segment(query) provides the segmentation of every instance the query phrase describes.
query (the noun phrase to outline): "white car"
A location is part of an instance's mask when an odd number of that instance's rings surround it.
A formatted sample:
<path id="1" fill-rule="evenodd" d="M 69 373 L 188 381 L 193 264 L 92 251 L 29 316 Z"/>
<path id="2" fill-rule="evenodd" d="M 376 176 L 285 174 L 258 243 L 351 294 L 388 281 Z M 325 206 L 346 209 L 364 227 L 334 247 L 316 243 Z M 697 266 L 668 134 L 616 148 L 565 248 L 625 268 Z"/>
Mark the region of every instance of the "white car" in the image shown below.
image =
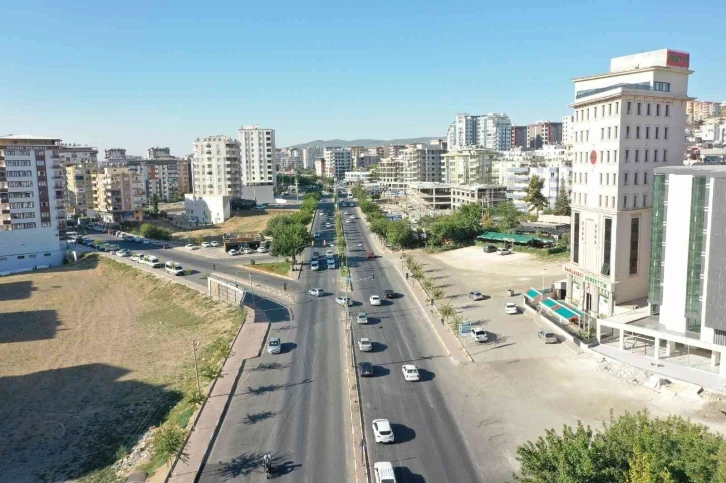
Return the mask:
<path id="1" fill-rule="evenodd" d="M 349 215 L 349 212 L 347 211 L 344 212 L 345 215 Z"/>
<path id="2" fill-rule="evenodd" d="M 381 301 L 380 296 L 376 295 L 371 295 L 369 299 L 370 304 L 374 306 L 379 306 L 381 305 Z"/>
<path id="3" fill-rule="evenodd" d="M 477 342 L 484 343 L 482 342 L 487 342 L 488 340 L 487 332 L 483 329 L 479 327 L 475 327 L 471 329 L 471 335 L 473 339 Z"/>
<path id="4" fill-rule="evenodd" d="M 372 350 L 372 344 L 369 338 L 359 338 L 358 341 L 359 350 L 362 352 L 371 352 Z"/>
<path id="5" fill-rule="evenodd" d="M 151 241 L 147 239 L 143 239 L 142 242 L 145 245 L 150 245 Z"/>
<path id="6" fill-rule="evenodd" d="M 241 253 L 234 249 L 232 249 L 227 252 L 229 256 L 235 256 L 240 254 Z"/>
<path id="7" fill-rule="evenodd" d="M 116 255 L 122 257 L 128 257 L 132 254 L 127 250 L 123 249 L 115 252 Z"/>
<path id="8" fill-rule="evenodd" d="M 212 241 L 211 243 L 210 241 L 210 246 L 213 247 L 218 247 L 220 246 L 218 242 L 216 241 Z"/>
<path id="9" fill-rule="evenodd" d="M 352 300 L 349 298 L 342 296 L 337 296 L 335 300 L 336 303 L 343 306 L 348 305 L 348 306 L 352 305 Z"/>
<path id="10" fill-rule="evenodd" d="M 257 253 L 267 253 L 268 251 L 268 249 L 263 246 L 260 246 L 257 250 L 256 249 Z"/>
<path id="11" fill-rule="evenodd" d="M 410 364 L 402 365 L 402 372 L 406 381 L 419 381 L 419 374 L 418 370 L 415 365 Z"/>
<path id="12" fill-rule="evenodd" d="M 505 248 L 499 248 L 497 251 L 498 255 L 507 255 L 512 253 L 509 249 Z"/>
<path id="13" fill-rule="evenodd" d="M 332 250 L 328 250 L 327 249 L 326 254 L 327 257 L 334 256 L 334 252 Z"/>
<path id="14" fill-rule="evenodd" d="M 130 257 L 130 260 L 135 262 L 139 262 L 140 260 L 141 255 L 139 255 L 137 254 Z"/>
<path id="15" fill-rule="evenodd" d="M 160 246 L 163 244 L 160 241 L 156 240 L 155 240 L 151 242 L 151 245 L 156 246 Z"/>
<path id="16" fill-rule="evenodd" d="M 331 223 L 326 223 L 326 228 L 331 228 Z"/>
<path id="17" fill-rule="evenodd" d="M 508 314 L 513 315 L 518 313 L 518 308 L 516 304 L 514 303 L 507 303 L 505 307 L 505 311 L 507 315 Z"/>
<path id="18" fill-rule="evenodd" d="M 374 438 L 376 443 L 394 443 L 394 436 L 390 422 L 386 419 L 377 419 L 372 422 L 372 425 L 374 434 Z"/>
<path id="19" fill-rule="evenodd" d="M 202 248 L 207 248 L 211 247 L 211 244 L 208 242 L 202 242 L 201 245 Z"/>
<path id="20" fill-rule="evenodd" d="M 351 221 L 352 220 L 348 219 L 347 218 L 346 223 L 351 223 Z"/>
<path id="21" fill-rule="evenodd" d="M 281 342 L 280 338 L 276 337 L 274 337 L 269 340 L 267 349 L 269 354 L 279 354 L 281 351 Z"/>
<path id="22" fill-rule="evenodd" d="M 309 290 L 308 293 L 309 294 L 313 296 L 318 297 L 322 296 L 324 293 L 323 289 L 321 288 L 313 288 Z"/>
<path id="23" fill-rule="evenodd" d="M 186 249 L 191 250 L 195 250 L 200 248 L 192 244 L 186 244 L 185 247 Z"/>
<path id="24" fill-rule="evenodd" d="M 253 253 L 253 250 L 250 248 L 245 248 L 240 252 L 244 254 L 249 254 Z"/>

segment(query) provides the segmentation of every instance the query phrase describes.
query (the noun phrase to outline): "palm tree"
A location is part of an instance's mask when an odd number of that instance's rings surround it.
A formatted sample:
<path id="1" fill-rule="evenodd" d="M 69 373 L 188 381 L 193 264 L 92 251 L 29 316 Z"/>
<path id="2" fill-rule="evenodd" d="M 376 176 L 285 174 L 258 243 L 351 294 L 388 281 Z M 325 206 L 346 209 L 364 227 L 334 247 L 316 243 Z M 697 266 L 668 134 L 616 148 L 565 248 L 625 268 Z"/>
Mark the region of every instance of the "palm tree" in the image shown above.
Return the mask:
<path id="1" fill-rule="evenodd" d="M 451 303 L 446 303 L 437 308 L 441 316 L 445 321 L 457 314 L 454 308 Z"/>
<path id="2" fill-rule="evenodd" d="M 444 297 L 446 295 L 445 294 L 444 290 L 440 287 L 434 287 L 431 292 L 431 298 L 434 300 L 438 300 Z"/>
<path id="3" fill-rule="evenodd" d="M 413 260 L 413 257 L 409 254 L 403 254 L 401 258 L 402 258 L 404 265 L 410 268 L 410 264 Z"/>
<path id="4" fill-rule="evenodd" d="M 430 296 L 431 293 L 435 286 L 433 281 L 427 278 L 423 278 L 423 279 L 419 281 L 426 294 Z"/>
<path id="5" fill-rule="evenodd" d="M 453 333 L 458 336 L 460 326 L 465 323 L 467 319 L 461 315 L 459 314 L 455 314 L 451 319 L 450 323 L 450 327 Z"/>

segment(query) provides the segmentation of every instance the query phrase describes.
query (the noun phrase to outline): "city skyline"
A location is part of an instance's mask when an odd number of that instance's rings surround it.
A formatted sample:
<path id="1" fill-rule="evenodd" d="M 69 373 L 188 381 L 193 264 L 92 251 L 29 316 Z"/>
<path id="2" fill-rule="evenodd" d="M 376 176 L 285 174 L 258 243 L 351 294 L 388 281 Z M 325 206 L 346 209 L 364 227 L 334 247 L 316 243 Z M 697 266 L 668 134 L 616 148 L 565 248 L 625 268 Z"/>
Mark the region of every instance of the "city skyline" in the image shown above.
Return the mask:
<path id="1" fill-rule="evenodd" d="M 4 80 L 4 103 L 0 110 L 0 133 L 32 133 L 100 148 L 123 147 L 131 154 L 143 155 L 149 146 L 168 145 L 177 156 L 191 153 L 194 139 L 217 134 L 234 135 L 242 124 L 260 124 L 276 130 L 280 147 L 321 139 L 398 138 L 432 135 L 442 137 L 456 113 L 506 112 L 516 126 L 544 119 L 559 122 L 574 98 L 570 79 L 582 72 L 607 72 L 607 57 L 663 48 L 689 51 L 693 57 L 692 93 L 700 100 L 726 101 L 719 81 L 725 72 L 708 38 L 680 27 L 695 19 L 696 12 L 659 12 L 658 22 L 651 22 L 652 4 L 627 5 L 628 17 L 619 16 L 618 5 L 588 22 L 596 36 L 571 28 L 580 12 L 576 9 L 551 9 L 528 1 L 526 17 L 514 18 L 505 6 L 470 5 L 465 11 L 441 10 L 434 4 L 367 4 L 363 6 L 285 4 L 271 13 L 262 6 L 225 5 L 205 12 L 188 3 L 176 4 L 173 19 L 162 6 L 129 4 L 122 13 L 94 3 L 81 2 L 62 9 L 8 5 L 6 14 L 18 20 L 5 28 L 6 41 L 0 47 L 7 71 L 15 73 Z M 478 53 L 479 26 L 487 24 L 486 55 Z M 58 34 L 57 27 L 70 22 L 83 22 L 84 28 Z M 43 75 L 34 63 L 40 57 L 51 75 Z M 32 37 L 23 26 L 30 20 L 36 25 Z M 714 17 L 726 12 L 725 6 L 714 5 Z"/>

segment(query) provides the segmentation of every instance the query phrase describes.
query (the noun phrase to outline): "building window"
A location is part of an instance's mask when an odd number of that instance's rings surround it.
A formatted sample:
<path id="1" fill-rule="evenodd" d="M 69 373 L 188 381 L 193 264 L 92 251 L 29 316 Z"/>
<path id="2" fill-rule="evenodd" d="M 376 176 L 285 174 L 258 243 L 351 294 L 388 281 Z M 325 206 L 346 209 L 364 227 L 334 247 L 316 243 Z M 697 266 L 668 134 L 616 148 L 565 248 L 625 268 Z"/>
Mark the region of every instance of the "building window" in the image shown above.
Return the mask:
<path id="1" fill-rule="evenodd" d="M 651 103 L 647 103 L 646 108 L 646 115 L 650 116 L 651 114 Z"/>
<path id="2" fill-rule="evenodd" d="M 641 115 L 642 109 L 642 104 L 641 102 L 637 102 L 637 115 Z"/>
<path id="3" fill-rule="evenodd" d="M 44 253 L 44 257 L 50 257 L 51 255 L 51 253 Z"/>
<path id="4" fill-rule="evenodd" d="M 611 139 L 611 129 L 613 128 L 609 127 L 607 129 L 607 138 L 610 139 Z"/>
<path id="5" fill-rule="evenodd" d="M 599 201 L 598 206 L 601 207 L 602 207 L 602 195 L 599 195 Z"/>
<path id="6" fill-rule="evenodd" d="M 669 104 L 665 104 L 665 117 L 669 117 L 670 106 Z"/>
<path id="7" fill-rule="evenodd" d="M 636 149 L 634 152 L 635 152 L 635 157 L 634 162 L 637 163 L 639 162 L 639 150 Z"/>
<path id="8" fill-rule="evenodd" d="M 659 104 L 660 103 L 656 104 L 656 116 L 660 116 L 660 109 L 661 105 Z"/>
<path id="9" fill-rule="evenodd" d="M 631 137 L 631 130 L 630 126 L 626 126 L 626 139 L 630 139 Z"/>
<path id="10" fill-rule="evenodd" d="M 599 184 L 602 185 L 603 183 L 603 173 L 600 173 L 599 176 Z"/>
<path id="11" fill-rule="evenodd" d="M 633 184 L 635 185 L 639 185 L 639 174 L 640 173 L 636 172 L 634 174 Z"/>
<path id="12" fill-rule="evenodd" d="M 632 103 L 631 101 L 627 101 L 626 114 L 629 115 L 632 113 Z"/>
<path id="13" fill-rule="evenodd" d="M 629 273 L 633 275 L 638 273 L 638 264 L 639 232 L 639 218 L 634 218 L 631 220 L 630 241 L 630 248 Z"/>
<path id="14" fill-rule="evenodd" d="M 625 171 L 623 181 L 624 186 L 627 186 L 629 183 L 629 173 Z"/>
<path id="15" fill-rule="evenodd" d="M 579 256 L 580 234 L 580 216 L 579 212 L 575 212 L 574 215 L 573 237 L 572 244 L 573 248 L 572 253 L 572 259 L 573 263 L 579 263 Z"/>
<path id="16" fill-rule="evenodd" d="M 627 195 L 624 195 L 623 198 L 623 209 L 627 209 L 628 205 L 627 207 L 628 201 L 627 203 L 628 198 Z"/>
<path id="17" fill-rule="evenodd" d="M 667 155 L 668 152 L 665 148 L 663 151 L 663 162 L 666 163 L 668 162 Z"/>
<path id="18" fill-rule="evenodd" d="M 616 126 L 612 129 L 614 129 L 614 134 L 613 136 L 616 140 L 618 137 L 618 126 Z"/>
<path id="19" fill-rule="evenodd" d="M 644 162 L 648 162 L 649 160 L 649 151 L 650 150 L 646 149 L 644 151 Z"/>
<path id="20" fill-rule="evenodd" d="M 664 139 L 668 139 L 668 127 L 664 127 Z"/>
<path id="21" fill-rule="evenodd" d="M 636 139 L 640 139 L 640 126 L 636 126 Z"/>
<path id="22" fill-rule="evenodd" d="M 647 126 L 645 132 L 645 137 L 646 139 L 650 139 L 650 128 L 651 127 Z"/>
<path id="23" fill-rule="evenodd" d="M 654 157 L 653 162 L 656 163 L 658 162 L 658 150 L 656 149 L 653 150 L 654 154 Z"/>
<path id="24" fill-rule="evenodd" d="M 625 152 L 625 162 L 629 162 L 630 160 L 630 154 L 629 156 L 630 150 L 626 149 Z"/>
<path id="25" fill-rule="evenodd" d="M 605 128 L 603 128 L 605 127 L 601 128 L 601 140 L 604 140 L 605 136 Z"/>
<path id="26" fill-rule="evenodd" d="M 664 82 L 654 82 L 654 89 L 655 91 L 664 92 L 670 92 L 670 83 Z"/>
<path id="27" fill-rule="evenodd" d="M 642 205 L 644 208 L 647 207 L 647 194 L 643 194 L 642 197 Z"/>
<path id="28" fill-rule="evenodd" d="M 619 150 L 613 150 L 613 162 L 617 163 L 618 151 Z"/>
<path id="29" fill-rule="evenodd" d="M 659 127 L 655 127 L 655 139 L 659 139 Z"/>
<path id="30" fill-rule="evenodd" d="M 646 185 L 648 184 L 648 173 L 647 171 L 643 173 L 643 184 Z"/>

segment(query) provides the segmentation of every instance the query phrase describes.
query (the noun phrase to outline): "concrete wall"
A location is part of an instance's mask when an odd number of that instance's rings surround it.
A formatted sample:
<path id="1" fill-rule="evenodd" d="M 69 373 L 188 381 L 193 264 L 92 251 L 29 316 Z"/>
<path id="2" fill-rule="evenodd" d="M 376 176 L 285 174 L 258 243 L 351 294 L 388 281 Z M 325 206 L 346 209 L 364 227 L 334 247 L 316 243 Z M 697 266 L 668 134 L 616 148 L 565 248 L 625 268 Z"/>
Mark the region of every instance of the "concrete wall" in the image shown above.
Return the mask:
<path id="1" fill-rule="evenodd" d="M 200 223 L 221 223 L 229 219 L 230 215 L 229 196 L 204 196 L 200 197 L 192 194 L 186 194 L 184 202 L 185 210 L 185 215 L 188 219 L 196 219 Z"/>
<path id="2" fill-rule="evenodd" d="M 245 295 L 244 289 L 236 284 L 217 278 L 213 276 L 208 276 L 208 295 L 215 300 L 222 301 L 232 305 L 242 307 Z"/>

